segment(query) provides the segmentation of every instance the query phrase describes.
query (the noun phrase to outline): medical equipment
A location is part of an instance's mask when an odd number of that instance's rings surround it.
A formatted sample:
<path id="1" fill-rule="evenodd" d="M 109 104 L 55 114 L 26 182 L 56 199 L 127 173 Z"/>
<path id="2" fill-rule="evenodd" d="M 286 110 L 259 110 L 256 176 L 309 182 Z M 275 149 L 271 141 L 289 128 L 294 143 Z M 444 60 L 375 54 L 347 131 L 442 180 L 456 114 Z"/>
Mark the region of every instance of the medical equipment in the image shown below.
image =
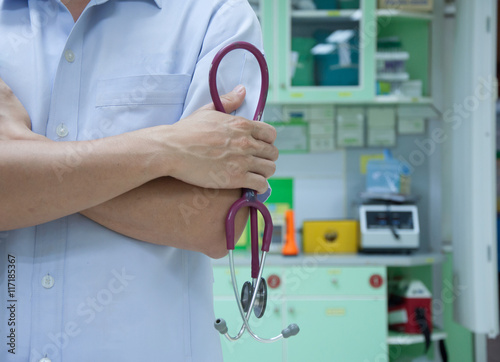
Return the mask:
<path id="1" fill-rule="evenodd" d="M 407 252 L 415 250 L 419 248 L 419 223 L 417 206 L 405 204 L 401 205 L 385 204 L 380 204 L 376 205 L 362 205 L 359 210 L 361 233 L 361 249 L 365 252 Z"/>
<path id="2" fill-rule="evenodd" d="M 429 349 L 433 327 L 432 322 L 432 295 L 425 285 L 419 280 L 400 280 L 394 282 L 389 292 L 389 305 L 388 318 L 389 328 L 399 332 L 413 334 L 422 334 L 425 342 L 425 353 Z"/>
<path id="3" fill-rule="evenodd" d="M 299 328 L 295 323 L 282 330 L 281 334 L 271 338 L 261 338 L 254 333 L 249 325 L 249 319 L 253 310 L 257 318 L 261 318 L 265 312 L 267 301 L 267 287 L 266 282 L 262 275 L 266 257 L 272 239 L 273 227 L 270 213 L 262 202 L 258 201 L 255 190 L 243 189 L 243 196 L 232 205 L 226 217 L 226 239 L 229 258 L 230 270 L 234 293 L 243 323 L 237 335 L 233 337 L 229 334 L 225 320 L 221 318 L 217 319 L 214 324 L 215 328 L 229 340 L 234 341 L 239 339 L 246 329 L 252 337 L 260 342 L 269 343 L 295 335 L 299 332 Z M 216 110 L 225 113 L 217 88 L 216 80 L 217 70 L 223 57 L 235 49 L 244 49 L 253 54 L 257 60 L 261 71 L 261 91 L 253 120 L 260 121 L 264 109 L 269 83 L 268 69 L 263 55 L 256 47 L 246 42 L 235 42 L 220 50 L 214 57 L 209 74 L 209 83 L 210 93 Z M 239 296 L 238 287 L 235 275 L 233 252 L 235 245 L 235 218 L 238 211 L 245 207 L 249 207 L 250 212 L 251 238 L 251 272 L 252 282 L 245 282 L 241 292 L 241 301 Z M 261 213 L 265 222 L 262 244 L 262 257 L 259 261 L 258 240 L 258 229 L 257 210 Z"/>
<path id="4" fill-rule="evenodd" d="M 282 254 L 285 256 L 294 256 L 298 255 L 299 251 L 296 241 L 295 235 L 294 210 L 287 210 L 285 214 L 286 226 L 286 239 L 282 249 Z"/>

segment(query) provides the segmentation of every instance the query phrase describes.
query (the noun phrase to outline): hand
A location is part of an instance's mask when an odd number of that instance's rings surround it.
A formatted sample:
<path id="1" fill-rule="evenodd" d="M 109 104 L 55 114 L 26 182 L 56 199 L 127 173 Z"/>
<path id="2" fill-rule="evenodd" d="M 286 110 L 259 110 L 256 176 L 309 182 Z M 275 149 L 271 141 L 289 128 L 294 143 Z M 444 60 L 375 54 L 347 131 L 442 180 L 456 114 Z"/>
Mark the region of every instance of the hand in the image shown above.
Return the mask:
<path id="1" fill-rule="evenodd" d="M 171 126 L 168 138 L 167 145 L 172 167 L 169 175 L 187 183 L 206 188 L 226 189 L 247 188 L 255 190 L 260 193 L 266 192 L 268 186 L 266 179 L 274 174 L 276 167 L 275 162 L 278 157 L 278 150 L 273 144 L 276 138 L 276 130 L 270 125 L 215 111 L 213 103 L 201 108 L 188 117 Z M 231 92 L 221 97 L 224 108 L 229 114 L 237 109 L 243 102 L 245 95 L 245 88 L 238 87 Z"/>
<path id="2" fill-rule="evenodd" d="M 31 131 L 31 121 L 27 112 L 19 100 L 12 91 L 2 79 L 0 79 L 0 140 L 47 140 L 46 138 Z"/>

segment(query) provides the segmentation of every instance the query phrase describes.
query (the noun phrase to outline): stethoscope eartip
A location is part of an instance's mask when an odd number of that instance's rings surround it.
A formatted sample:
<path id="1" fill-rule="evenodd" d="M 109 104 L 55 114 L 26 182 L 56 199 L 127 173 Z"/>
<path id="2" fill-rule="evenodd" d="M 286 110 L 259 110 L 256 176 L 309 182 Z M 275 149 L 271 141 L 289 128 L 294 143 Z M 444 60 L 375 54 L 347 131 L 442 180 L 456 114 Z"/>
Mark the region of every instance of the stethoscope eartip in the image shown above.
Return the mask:
<path id="1" fill-rule="evenodd" d="M 300 329 L 297 324 L 290 324 L 287 328 L 283 329 L 282 332 L 283 338 L 287 338 L 291 336 L 297 335 L 299 333 Z"/>
<path id="2" fill-rule="evenodd" d="M 220 333 L 224 335 L 229 332 L 228 331 L 228 330 L 225 319 L 219 318 L 214 322 L 214 326 L 216 330 Z"/>

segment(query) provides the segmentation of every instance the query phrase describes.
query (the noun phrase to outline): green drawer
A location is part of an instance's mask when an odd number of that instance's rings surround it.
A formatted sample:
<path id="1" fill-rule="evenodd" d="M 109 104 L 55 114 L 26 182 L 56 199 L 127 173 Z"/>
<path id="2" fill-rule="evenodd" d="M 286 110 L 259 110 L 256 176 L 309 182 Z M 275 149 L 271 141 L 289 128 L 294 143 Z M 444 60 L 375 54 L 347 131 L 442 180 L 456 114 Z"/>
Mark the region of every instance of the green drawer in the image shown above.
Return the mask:
<path id="1" fill-rule="evenodd" d="M 213 270 L 214 274 L 214 297 L 227 296 L 233 297 L 234 295 L 233 289 L 231 281 L 230 270 L 228 266 L 214 266 Z M 265 266 L 263 276 L 268 283 L 268 295 L 271 297 L 275 297 L 280 298 L 283 294 L 283 269 L 279 267 Z M 235 270 L 239 291 L 246 281 L 251 281 L 250 271 L 250 267 L 236 267 Z"/>
<path id="2" fill-rule="evenodd" d="M 373 300 L 340 300 L 306 301 L 291 300 L 287 301 L 287 323 L 297 323 L 300 328 L 299 334 L 286 340 L 286 354 L 283 360 L 289 362 L 302 362 L 306 361 L 323 362 L 388 362 L 387 345 L 387 300 L 375 299 Z"/>
<path id="3" fill-rule="evenodd" d="M 288 268 L 284 270 L 284 282 L 287 296 L 297 295 L 298 296 L 336 296 L 386 296 L 387 285 L 386 272 L 385 267 L 339 267 L 341 268 L 319 266 L 311 267 L 304 267 L 298 267 Z"/>

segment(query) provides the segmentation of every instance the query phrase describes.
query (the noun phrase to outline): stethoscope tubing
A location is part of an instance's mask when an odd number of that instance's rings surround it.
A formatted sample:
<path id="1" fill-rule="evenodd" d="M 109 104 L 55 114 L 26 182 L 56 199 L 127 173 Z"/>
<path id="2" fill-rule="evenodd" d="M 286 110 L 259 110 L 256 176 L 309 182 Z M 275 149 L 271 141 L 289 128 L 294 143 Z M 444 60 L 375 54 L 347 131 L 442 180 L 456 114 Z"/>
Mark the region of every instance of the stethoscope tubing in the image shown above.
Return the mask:
<path id="1" fill-rule="evenodd" d="M 254 55 L 259 65 L 261 72 L 261 91 L 255 113 L 254 114 L 253 120 L 260 121 L 262 116 L 266 101 L 269 87 L 269 77 L 268 68 L 264 57 L 258 48 L 247 42 L 239 41 L 230 44 L 220 50 L 215 56 L 212 62 L 209 72 L 209 88 L 213 103 L 216 110 L 225 113 L 225 111 L 217 89 L 216 78 L 217 71 L 220 64 L 225 55 L 234 50 L 239 49 L 243 49 L 248 51 Z"/>
<path id="2" fill-rule="evenodd" d="M 260 342 L 265 343 L 270 343 L 274 342 L 283 338 L 283 334 L 270 338 L 262 338 L 256 335 L 252 330 L 248 322 L 250 317 L 253 310 L 254 304 L 258 293 L 253 293 L 249 309 L 245 314 L 242 304 L 239 298 L 239 290 L 235 273 L 233 252 L 231 249 L 229 252 L 230 266 L 230 270 L 234 294 L 237 301 L 238 308 L 243 321 L 243 323 L 237 335 L 233 337 L 227 333 L 225 333 L 226 338 L 232 341 L 238 340 L 242 335 L 246 329 L 253 338 Z M 261 265 L 258 277 L 255 286 L 254 290 L 258 290 L 260 285 L 264 267 L 267 252 L 263 251 L 262 254 Z"/>

